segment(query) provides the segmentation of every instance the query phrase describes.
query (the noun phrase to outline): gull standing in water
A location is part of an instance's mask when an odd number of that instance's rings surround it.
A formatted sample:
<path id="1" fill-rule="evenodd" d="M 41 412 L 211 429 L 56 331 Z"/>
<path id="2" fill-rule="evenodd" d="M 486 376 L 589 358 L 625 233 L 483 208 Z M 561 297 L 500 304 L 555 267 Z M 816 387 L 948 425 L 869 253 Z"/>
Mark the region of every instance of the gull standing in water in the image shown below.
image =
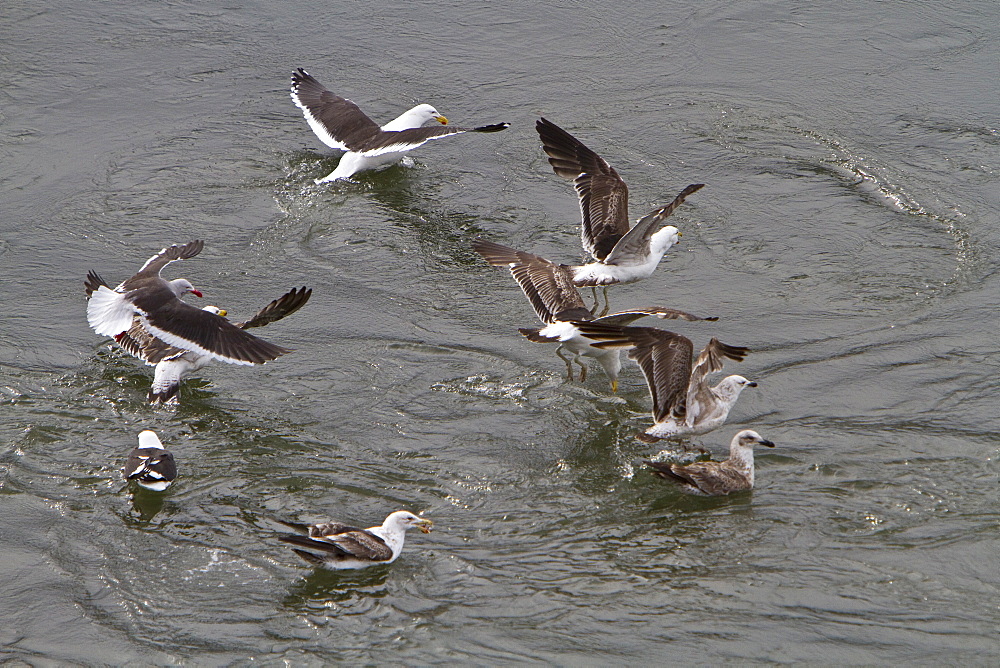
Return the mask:
<path id="1" fill-rule="evenodd" d="M 748 429 L 738 432 L 731 441 L 729 458 L 722 461 L 700 461 L 685 465 L 648 461 L 644 462 L 652 468 L 655 475 L 679 484 L 681 489 L 687 493 L 705 496 L 720 496 L 739 491 L 749 490 L 754 487 L 755 477 L 754 454 L 753 449 L 755 445 L 774 447 L 774 443 L 760 436 L 757 432 Z"/>
<path id="2" fill-rule="evenodd" d="M 756 387 L 757 383 L 739 375 L 728 376 L 713 387 L 708 384 L 707 375 L 722 370 L 724 358 L 741 362 L 749 352 L 747 348 L 727 345 L 713 337 L 692 364 L 693 345 L 690 339 L 670 331 L 646 327 L 622 327 L 595 321 L 573 323 L 583 336 L 600 341 L 592 347 L 607 349 L 631 348 L 627 356 L 639 364 L 646 379 L 652 400 L 654 424 L 638 437 L 647 442 L 688 434 L 702 434 L 722 426 L 744 387 Z"/>
<path id="3" fill-rule="evenodd" d="M 399 161 L 405 153 L 431 140 L 469 132 L 489 133 L 504 130 L 509 127 L 509 122 L 470 128 L 450 126 L 446 118 L 429 104 L 417 105 L 381 127 L 352 102 L 329 91 L 303 69 L 299 68 L 291 77 L 291 99 L 302 111 L 306 120 L 319 139 L 327 146 L 347 152 L 341 159 L 336 169 L 324 178 L 314 180 L 317 184 L 345 179 L 361 171 L 379 168 Z M 422 127 L 427 121 L 436 120 L 441 126 Z"/>
<path id="4" fill-rule="evenodd" d="M 572 360 L 580 366 L 580 381 L 585 381 L 586 367 L 579 358 L 583 356 L 595 358 L 604 369 L 611 383 L 612 390 L 617 392 L 617 378 L 621 367 L 619 349 L 601 349 L 590 345 L 598 340 L 583 334 L 574 321 L 590 321 L 610 326 L 627 324 L 645 316 L 654 316 L 665 319 L 702 320 L 718 320 L 714 317 L 701 318 L 679 310 L 660 307 L 647 307 L 620 312 L 596 318 L 593 312 L 587 308 L 573 282 L 570 268 L 553 263 L 545 258 L 480 239 L 473 242 L 472 247 L 494 266 L 507 266 L 534 308 L 538 317 L 545 326 L 541 328 L 520 328 L 520 332 L 534 343 L 558 343 L 557 353 L 567 366 L 568 379 L 573 380 Z M 571 361 L 561 354 L 562 349 L 568 350 L 573 356 Z"/>
<path id="5" fill-rule="evenodd" d="M 331 522 L 309 525 L 278 520 L 279 522 L 296 530 L 300 534 L 282 534 L 277 539 L 308 550 L 294 549 L 295 553 L 312 565 L 333 570 L 356 569 L 393 562 L 401 553 L 405 539 L 405 532 L 411 528 L 417 528 L 424 533 L 429 533 L 433 524 L 431 520 L 419 517 L 407 511 L 397 511 L 390 514 L 381 525 L 364 529 L 337 522 Z"/>

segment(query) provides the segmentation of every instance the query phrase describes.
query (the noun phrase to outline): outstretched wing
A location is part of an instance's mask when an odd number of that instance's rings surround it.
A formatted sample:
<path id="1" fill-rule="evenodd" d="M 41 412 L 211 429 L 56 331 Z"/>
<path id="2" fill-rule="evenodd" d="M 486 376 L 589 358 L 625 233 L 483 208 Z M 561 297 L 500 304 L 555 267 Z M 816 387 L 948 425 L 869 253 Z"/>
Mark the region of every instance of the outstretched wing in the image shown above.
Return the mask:
<path id="1" fill-rule="evenodd" d="M 238 328 L 245 329 L 264 326 L 288 316 L 301 308 L 306 304 L 311 296 L 312 290 L 303 286 L 301 289 L 293 289 L 267 305 L 251 318 L 244 322 L 235 324 Z"/>
<path id="2" fill-rule="evenodd" d="M 193 257 L 197 255 L 203 250 L 204 242 L 200 240 L 196 240 L 183 245 L 173 245 L 165 248 L 148 260 L 135 275 L 123 284 L 124 288 L 128 289 L 128 283 L 138 278 L 145 278 L 159 275 L 163 268 L 172 262 Z"/>
<path id="3" fill-rule="evenodd" d="M 686 187 L 671 203 L 648 214 L 642 218 L 623 236 L 617 242 L 604 259 L 605 264 L 612 264 L 627 263 L 641 257 L 648 255 L 650 238 L 658 229 L 658 223 L 670 216 L 685 200 L 687 196 L 702 188 L 705 184 L 693 184 Z"/>
<path id="4" fill-rule="evenodd" d="M 687 410 L 686 419 L 689 426 L 695 424 L 704 407 L 714 403 L 714 399 L 711 395 L 711 390 L 707 382 L 707 375 L 722 370 L 725 359 L 741 362 L 749 352 L 749 348 L 726 345 L 713 337 L 699 355 L 691 372 L 689 386 L 686 399 Z"/>

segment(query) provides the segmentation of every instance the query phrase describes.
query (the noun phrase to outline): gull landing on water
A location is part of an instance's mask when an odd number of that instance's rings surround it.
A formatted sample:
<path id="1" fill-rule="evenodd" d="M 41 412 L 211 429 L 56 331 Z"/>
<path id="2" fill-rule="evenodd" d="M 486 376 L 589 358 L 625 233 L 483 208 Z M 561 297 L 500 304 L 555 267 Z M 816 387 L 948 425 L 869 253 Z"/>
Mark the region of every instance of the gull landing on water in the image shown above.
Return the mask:
<path id="1" fill-rule="evenodd" d="M 139 446 L 132 450 L 122 471 L 128 481 L 134 480 L 140 486 L 155 491 L 165 491 L 176 478 L 177 473 L 174 459 L 172 454 L 164 449 L 157 435 L 152 430 L 143 430 L 138 436 Z"/>
<path id="2" fill-rule="evenodd" d="M 713 337 L 692 365 L 693 345 L 689 339 L 679 334 L 660 329 L 644 327 L 623 327 L 595 322 L 574 322 L 583 336 L 598 340 L 593 347 L 610 349 L 631 348 L 627 356 L 639 364 L 646 379 L 652 399 L 654 424 L 638 437 L 646 442 L 688 434 L 702 434 L 722 426 L 744 387 L 756 387 L 757 383 L 738 375 L 730 375 L 713 387 L 709 386 L 707 376 L 722 369 L 724 358 L 741 362 L 749 352 L 747 348 L 727 345 Z"/>
<path id="3" fill-rule="evenodd" d="M 121 349 L 151 366 L 155 365 L 154 380 L 147 396 L 149 403 L 178 404 L 180 383 L 184 378 L 212 362 L 214 358 L 170 345 L 149 333 L 143 325 L 140 316 L 134 315 L 130 329 L 114 338 Z M 293 289 L 267 305 L 249 320 L 235 325 L 241 329 L 261 327 L 286 317 L 303 307 L 311 296 L 311 289 L 304 287 L 300 289 Z M 99 275 L 92 271 L 88 275 L 85 286 L 88 297 L 101 286 L 109 287 Z M 205 306 L 202 310 L 224 317 L 228 311 L 212 306 Z"/>
<path id="4" fill-rule="evenodd" d="M 118 341 L 123 340 L 137 320 L 143 330 L 165 344 L 209 358 L 233 364 L 250 365 L 265 363 L 291 351 L 260 339 L 244 331 L 216 313 L 194 307 L 181 301 L 180 297 L 189 293 L 202 296 L 185 278 L 167 281 L 159 276 L 162 269 L 172 262 L 196 256 L 203 248 L 203 241 L 193 241 L 184 245 L 175 245 L 165 248 L 148 260 L 137 273 L 112 290 L 94 273 L 89 274 L 85 284 L 90 294 L 87 310 L 88 323 L 98 334 L 113 337 Z M 152 356 L 147 361 L 157 363 L 162 357 Z"/>
<path id="5" fill-rule="evenodd" d="M 557 353 L 567 364 L 568 379 L 573 380 L 572 362 L 561 354 L 562 349 L 568 350 L 573 356 L 572 360 L 580 366 L 580 381 L 585 381 L 586 367 L 580 360 L 581 356 L 595 358 L 603 367 L 611 383 L 612 390 L 617 391 L 617 379 L 621 366 L 619 349 L 602 349 L 592 346 L 597 340 L 581 333 L 577 321 L 588 321 L 609 326 L 621 326 L 647 316 L 655 316 L 663 319 L 704 320 L 717 320 L 716 317 L 701 318 L 679 310 L 660 307 L 647 307 L 620 312 L 596 318 L 593 312 L 585 306 L 582 298 L 573 284 L 570 268 L 563 265 L 557 265 L 542 257 L 510 248 L 493 242 L 478 239 L 471 246 L 493 266 L 507 266 L 529 300 L 545 328 L 523 328 L 518 330 L 533 343 L 558 343 Z"/>
<path id="6" fill-rule="evenodd" d="M 430 520 L 419 517 L 407 511 L 397 511 L 390 514 L 381 525 L 364 529 L 337 522 L 332 522 L 309 525 L 276 520 L 281 523 L 300 532 L 299 534 L 282 534 L 277 539 L 308 550 L 294 549 L 295 553 L 312 565 L 333 570 L 356 569 L 393 562 L 401 553 L 405 539 L 405 532 L 411 528 L 417 528 L 424 533 L 429 533 L 433 524 Z"/>
<path id="7" fill-rule="evenodd" d="M 704 496 L 722 496 L 733 492 L 749 490 L 754 487 L 755 477 L 754 455 L 753 450 L 754 445 L 774 447 L 774 443 L 762 437 L 754 430 L 743 430 L 735 435 L 730 445 L 730 455 L 725 461 L 703 461 L 685 465 L 648 461 L 644 462 L 652 468 L 655 475 L 679 484 L 681 489 L 687 493 Z"/>
<path id="8" fill-rule="evenodd" d="M 684 202 L 687 196 L 701 189 L 705 184 L 689 184 L 671 203 L 643 216 L 630 228 L 628 208 L 628 188 L 616 171 L 601 157 L 563 129 L 542 117 L 536 124 L 536 129 L 555 173 L 564 178 L 573 180 L 580 200 L 581 216 L 581 243 L 596 262 L 572 268 L 574 285 L 591 287 L 636 281 L 650 276 L 668 249 L 678 242 L 680 234 L 676 227 L 666 226 L 657 230 L 656 226 Z"/>
<path id="9" fill-rule="evenodd" d="M 315 179 L 316 184 L 345 179 L 359 172 L 389 165 L 401 159 L 405 153 L 432 140 L 468 132 L 488 133 L 504 130 L 509 127 L 509 122 L 470 128 L 449 126 L 447 119 L 429 104 L 417 105 L 381 127 L 352 102 L 329 91 L 303 69 L 299 68 L 291 77 L 291 98 L 302 111 L 307 122 L 321 141 L 331 148 L 347 151 L 334 171 L 322 179 Z M 441 126 L 422 127 L 427 121 L 436 120 Z"/>

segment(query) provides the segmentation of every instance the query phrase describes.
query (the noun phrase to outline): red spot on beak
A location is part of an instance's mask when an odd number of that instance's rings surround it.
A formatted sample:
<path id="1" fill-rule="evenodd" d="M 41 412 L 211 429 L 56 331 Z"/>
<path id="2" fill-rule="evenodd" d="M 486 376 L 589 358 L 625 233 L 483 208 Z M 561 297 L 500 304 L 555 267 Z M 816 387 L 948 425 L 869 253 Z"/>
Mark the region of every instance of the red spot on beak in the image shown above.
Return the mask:
<path id="1" fill-rule="evenodd" d="M 196 289 L 193 288 L 189 290 L 190 293 L 200 298 L 204 296 L 203 295 L 202 292 Z"/>

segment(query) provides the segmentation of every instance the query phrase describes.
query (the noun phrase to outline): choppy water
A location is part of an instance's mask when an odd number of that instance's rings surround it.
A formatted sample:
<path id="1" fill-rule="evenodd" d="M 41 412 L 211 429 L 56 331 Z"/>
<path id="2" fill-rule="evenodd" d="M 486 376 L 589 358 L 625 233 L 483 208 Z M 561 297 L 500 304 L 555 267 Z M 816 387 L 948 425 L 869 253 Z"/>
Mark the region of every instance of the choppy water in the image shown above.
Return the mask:
<path id="1" fill-rule="evenodd" d="M 995 3 L 851 2 L 804 8 L 798 3 L 411 3 L 401 16 L 389 3 L 127 3 L 8 3 L 1 9 L 0 298 L 0 656 L 33 662 L 374 663 L 858 662 L 993 663 L 999 654 L 998 486 L 1000 129 L 997 120 L 1000 14 Z M 528 344 L 515 331 L 535 318 L 509 274 L 486 266 L 467 246 L 480 234 L 563 261 L 579 260 L 576 202 L 570 186 L 550 173 L 532 126 L 540 114 L 567 128 L 607 158 L 630 184 L 635 215 L 669 199 L 688 182 L 707 183 L 672 219 L 685 235 L 651 280 L 613 290 L 614 307 L 659 304 L 722 317 L 718 323 L 671 323 L 701 345 L 712 335 L 755 351 L 735 370 L 761 383 L 742 398 L 726 427 L 699 440 L 720 455 L 734 431 L 749 425 L 779 444 L 758 456 L 758 487 L 752 495 L 716 500 L 688 498 L 633 466 L 654 451 L 631 437 L 648 423 L 649 398 L 637 367 L 627 365 L 616 397 L 597 368 L 583 385 L 563 382 L 564 367 L 548 347 Z M 205 238 L 204 254 L 174 267 L 238 318 L 300 284 L 316 290 L 307 308 L 261 334 L 297 352 L 259 369 L 212 366 L 186 385 L 180 409 L 155 411 L 143 403 L 151 372 L 108 348 L 85 324 L 82 279 L 90 268 L 118 282 L 161 246 Z M 434 142 L 411 169 L 396 167 L 342 186 L 312 186 L 337 160 L 316 141 L 287 95 L 288 75 L 299 65 L 382 120 L 427 100 L 460 125 L 510 121 L 507 133 Z M 413 536 L 393 567 L 346 575 L 311 572 L 276 540 L 272 516 L 374 523 L 402 506 L 435 519 L 435 533 Z M 179 460 L 182 476 L 166 496 L 129 494 L 117 471 L 141 428 L 155 428 Z"/>

